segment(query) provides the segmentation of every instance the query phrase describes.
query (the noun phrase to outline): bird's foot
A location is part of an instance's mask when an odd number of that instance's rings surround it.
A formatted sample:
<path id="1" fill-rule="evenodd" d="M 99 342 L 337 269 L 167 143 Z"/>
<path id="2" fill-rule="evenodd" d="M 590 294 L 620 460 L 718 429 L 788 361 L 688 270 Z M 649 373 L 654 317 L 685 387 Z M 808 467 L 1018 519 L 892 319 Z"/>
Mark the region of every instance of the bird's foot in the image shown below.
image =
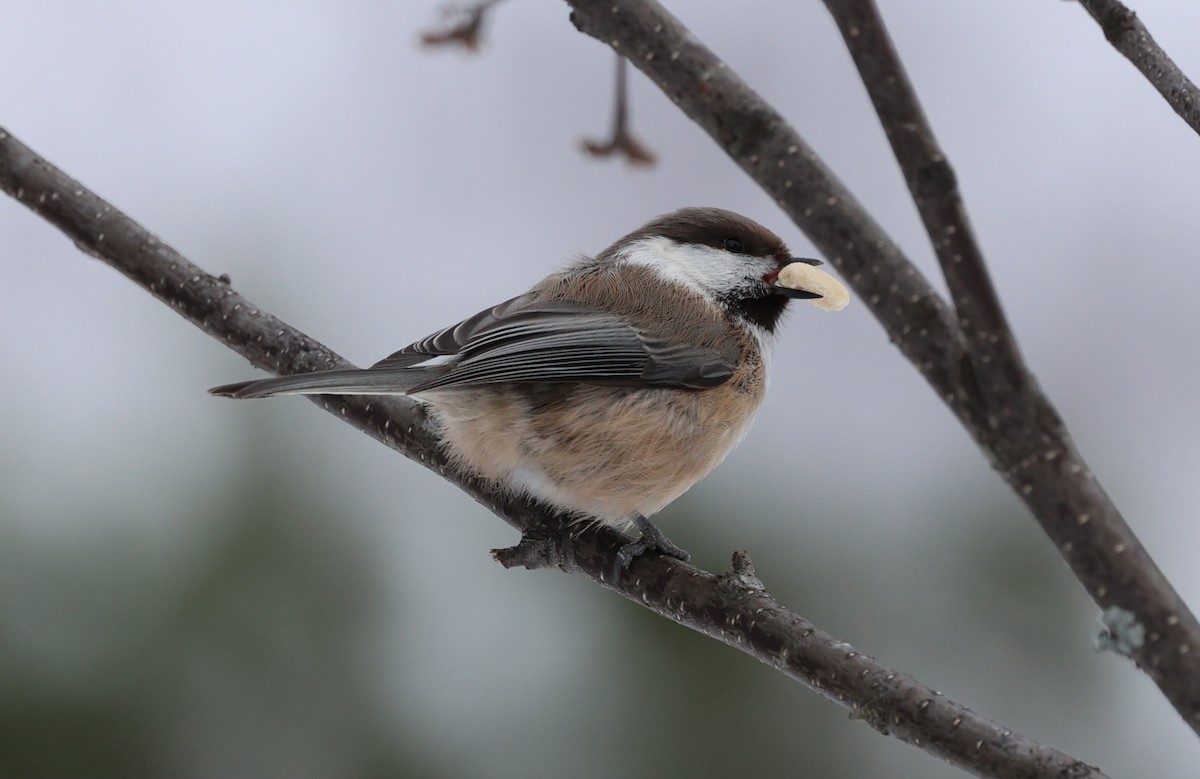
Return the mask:
<path id="1" fill-rule="evenodd" d="M 613 584 L 618 583 L 624 570 L 639 556 L 648 551 L 656 551 L 687 563 L 690 559 L 690 554 L 664 536 L 659 529 L 643 516 L 638 516 L 634 521 L 641 533 L 639 538 L 626 543 L 618 550 L 614 564 L 613 575 Z"/>

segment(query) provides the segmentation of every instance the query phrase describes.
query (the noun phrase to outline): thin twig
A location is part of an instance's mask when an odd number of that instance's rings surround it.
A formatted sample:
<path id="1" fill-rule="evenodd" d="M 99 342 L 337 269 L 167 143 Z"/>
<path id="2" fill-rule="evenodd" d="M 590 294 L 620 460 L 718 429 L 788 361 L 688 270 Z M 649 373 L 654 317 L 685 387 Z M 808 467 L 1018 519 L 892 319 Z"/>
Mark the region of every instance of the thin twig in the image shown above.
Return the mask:
<path id="1" fill-rule="evenodd" d="M 451 6 L 443 10 L 445 14 L 458 20 L 441 30 L 423 32 L 420 37 L 422 44 L 428 47 L 440 47 L 448 45 L 458 45 L 473 53 L 478 51 L 481 42 L 484 22 L 489 10 L 503 0 L 480 0 L 466 7 Z"/>
<path id="2" fill-rule="evenodd" d="M 1200 133 L 1200 91 L 1156 42 L 1134 12 L 1118 0 L 1079 0 L 1081 4 L 1098 23 L 1109 42 L 1137 68 L 1164 98 L 1172 108 L 1195 132 Z"/>
<path id="3" fill-rule="evenodd" d="M 853 713 L 879 731 L 915 745 L 976 775 L 999 777 L 1072 777 L 1101 779 L 1105 774 L 1061 752 L 1044 746 L 984 718 L 926 686 L 839 641 L 778 604 L 763 587 L 745 554 L 738 554 L 732 571 L 718 576 L 665 557 L 650 554 L 636 559 L 617 591 L 630 600 L 760 660 Z M 0 128 L 0 188 L 63 231 L 82 251 L 116 268 L 193 323 L 261 368 L 280 374 L 350 365 L 329 349 L 258 308 L 234 292 L 228 279 L 210 275 Z M 418 403 L 376 398 L 316 396 L 311 399 L 329 412 L 453 482 L 524 533 L 521 545 L 495 553 L 506 565 L 556 566 L 607 587 L 616 552 L 624 540 L 612 531 L 590 532 L 575 538 L 565 531 L 562 521 L 535 504 L 506 495 L 448 465 Z"/>
<path id="4" fill-rule="evenodd" d="M 623 54 L 720 145 L 780 206 L 841 271 L 902 351 L 951 408 L 991 462 L 1035 516 L 1096 603 L 1107 613 L 1128 612 L 1144 633 L 1145 641 L 1132 643 L 1129 655 L 1158 685 L 1190 727 L 1200 732 L 1200 624 L 1147 553 L 1079 455 L 1059 416 L 1031 376 L 1016 377 L 982 388 L 988 376 L 975 371 L 968 339 L 954 315 L 918 271 L 787 122 L 655 0 L 569 0 L 577 28 Z"/>
<path id="5" fill-rule="evenodd" d="M 630 165 L 647 167 L 655 164 L 657 158 L 651 150 L 634 137 L 629 129 L 629 102 L 627 88 L 627 64 L 625 58 L 617 54 L 616 59 L 615 102 L 611 134 L 609 139 L 602 141 L 583 139 L 582 144 L 583 149 L 592 156 L 603 158 L 618 154 L 622 155 Z"/>

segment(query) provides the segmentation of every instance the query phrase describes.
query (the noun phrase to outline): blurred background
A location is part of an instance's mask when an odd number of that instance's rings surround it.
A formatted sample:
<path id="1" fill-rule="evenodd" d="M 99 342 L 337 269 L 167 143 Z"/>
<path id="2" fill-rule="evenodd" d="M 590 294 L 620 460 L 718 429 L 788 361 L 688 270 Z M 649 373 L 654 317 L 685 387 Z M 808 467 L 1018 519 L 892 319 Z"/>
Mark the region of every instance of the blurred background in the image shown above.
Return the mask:
<path id="1" fill-rule="evenodd" d="M 206 396 L 205 388 L 258 373 L 9 198 L 0 199 L 0 402 L 7 411 L 0 443 L 0 775 L 17 777 L 644 776 L 960 776 L 920 751 L 887 738 L 765 667 L 569 575 L 503 571 L 486 552 L 517 540 L 511 529 L 448 484 L 299 399 L 240 404 Z M 572 29 L 563 3 L 514 0 L 495 9 L 479 56 L 418 47 L 418 33 L 439 24 L 437 2 L 25 2 L 5 3 L 5 49 L 0 55 L 0 124 L 262 307 L 363 365 L 524 288 L 574 252 L 593 253 L 654 215 L 688 204 L 730 207 L 777 229 L 801 255 L 815 250 L 769 199 L 639 74 L 631 74 L 633 131 L 662 158 L 649 172 L 581 156 L 579 140 L 609 131 L 612 53 Z M 1200 746 L 1151 682 L 1123 658 L 1093 650 L 1098 614 L 1041 532 L 860 303 L 835 316 L 798 306 L 780 335 L 768 404 L 748 438 L 719 470 L 658 517 L 660 526 L 714 571 L 744 548 L 780 600 L 831 632 L 996 720 L 1120 776 L 1195 775 Z M 1196 203 L 1200 201 L 1200 142 L 1073 2 L 884 2 L 889 26 L 958 177 L 1020 344 L 1101 480 L 1186 600 L 1200 607 L 1200 440 Z M 673 3 L 687 25 L 787 116 L 932 279 L 939 274 L 854 68 L 820 2 L 762 1 L 749 10 L 715 2 Z M 1139 0 L 1135 10 L 1186 72 L 1200 76 L 1200 5 Z"/>

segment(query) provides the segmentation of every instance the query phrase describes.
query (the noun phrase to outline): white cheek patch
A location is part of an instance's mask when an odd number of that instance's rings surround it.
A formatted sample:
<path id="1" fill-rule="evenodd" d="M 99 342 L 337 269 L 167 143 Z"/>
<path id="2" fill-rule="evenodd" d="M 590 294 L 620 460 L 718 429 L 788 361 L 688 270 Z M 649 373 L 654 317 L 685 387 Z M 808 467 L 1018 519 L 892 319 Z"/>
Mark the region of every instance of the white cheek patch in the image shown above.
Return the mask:
<path id="1" fill-rule="evenodd" d="M 732 256 L 726 251 L 695 244 L 680 244 L 663 237 L 648 237 L 634 242 L 620 252 L 620 257 L 626 262 L 648 268 L 664 280 L 682 285 L 706 297 L 717 291 L 725 292 L 750 286 L 775 268 L 773 261 L 743 256 Z M 772 340 L 769 333 L 759 326 L 747 322 L 745 326 L 749 329 L 759 346 L 764 363 L 769 362 Z"/>
<path id="2" fill-rule="evenodd" d="M 768 260 L 739 256 L 732 256 L 729 252 L 711 247 L 694 244 L 680 244 L 667 238 L 657 236 L 640 239 L 628 245 L 619 255 L 627 262 L 647 267 L 666 280 L 682 284 L 704 295 L 731 291 L 748 286 L 773 268 Z"/>

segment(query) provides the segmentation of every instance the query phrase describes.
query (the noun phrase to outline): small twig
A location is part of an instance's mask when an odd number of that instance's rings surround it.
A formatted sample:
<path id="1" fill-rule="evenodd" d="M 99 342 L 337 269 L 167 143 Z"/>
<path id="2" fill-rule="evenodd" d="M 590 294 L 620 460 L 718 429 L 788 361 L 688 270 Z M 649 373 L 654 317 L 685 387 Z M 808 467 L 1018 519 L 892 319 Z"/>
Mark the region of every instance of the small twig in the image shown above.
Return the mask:
<path id="1" fill-rule="evenodd" d="M 1104 774 L 1062 752 L 1048 748 L 980 716 L 916 680 L 858 652 L 778 604 L 763 587 L 745 554 L 734 555 L 734 571 L 718 576 L 657 554 L 637 557 L 616 591 L 626 598 L 761 661 L 852 712 L 877 730 L 915 745 L 977 775 L 1000 777 L 1103 779 Z M 0 128 L 0 188 L 65 233 L 82 251 L 116 268 L 204 331 L 265 369 L 280 374 L 350 365 L 327 348 L 255 306 L 233 291 L 228 280 L 210 275 Z M 311 396 L 320 407 L 448 479 L 524 533 L 521 545 L 496 554 L 506 565 L 557 566 L 608 587 L 614 559 L 626 539 L 607 529 L 569 537 L 562 520 L 534 503 L 509 496 L 448 464 L 418 404 L 400 400 L 363 397 Z"/>
<path id="2" fill-rule="evenodd" d="M 460 45 L 470 52 L 477 52 L 480 45 L 483 25 L 487 12 L 503 0 L 481 0 L 469 6 L 463 7 L 452 6 L 443 9 L 443 14 L 455 20 L 444 30 L 421 32 L 420 39 L 424 46 L 435 47 L 450 45 Z"/>
<path id="3" fill-rule="evenodd" d="M 1099 24 L 1108 41 L 1138 69 L 1164 98 L 1172 108 L 1195 132 L 1200 133 L 1200 91 L 1157 43 L 1135 13 L 1118 0 L 1080 0 L 1080 3 Z"/>
<path id="4" fill-rule="evenodd" d="M 655 0 L 568 0 L 576 27 L 630 59 L 770 195 L 844 275 L 893 340 L 951 408 L 997 470 L 1033 514 L 1099 607 L 1116 607 L 1131 613 L 1145 631 L 1146 643 L 1131 650 L 1131 656 L 1157 684 L 1191 729 L 1200 730 L 1200 625 L 1088 469 L 1053 406 L 1030 377 L 1006 380 L 984 389 L 979 384 L 988 374 L 976 374 L 968 339 L 955 316 L 909 260 L 786 121 Z"/>
<path id="5" fill-rule="evenodd" d="M 609 139 L 604 141 L 597 141 L 586 139 L 582 140 L 582 148 L 592 156 L 603 158 L 618 154 L 622 155 L 630 165 L 637 167 L 646 167 L 653 166 L 657 160 L 655 154 L 633 136 L 628 128 L 629 104 L 627 89 L 627 64 L 625 58 L 618 54 L 616 58 L 615 102 L 611 135 Z"/>

